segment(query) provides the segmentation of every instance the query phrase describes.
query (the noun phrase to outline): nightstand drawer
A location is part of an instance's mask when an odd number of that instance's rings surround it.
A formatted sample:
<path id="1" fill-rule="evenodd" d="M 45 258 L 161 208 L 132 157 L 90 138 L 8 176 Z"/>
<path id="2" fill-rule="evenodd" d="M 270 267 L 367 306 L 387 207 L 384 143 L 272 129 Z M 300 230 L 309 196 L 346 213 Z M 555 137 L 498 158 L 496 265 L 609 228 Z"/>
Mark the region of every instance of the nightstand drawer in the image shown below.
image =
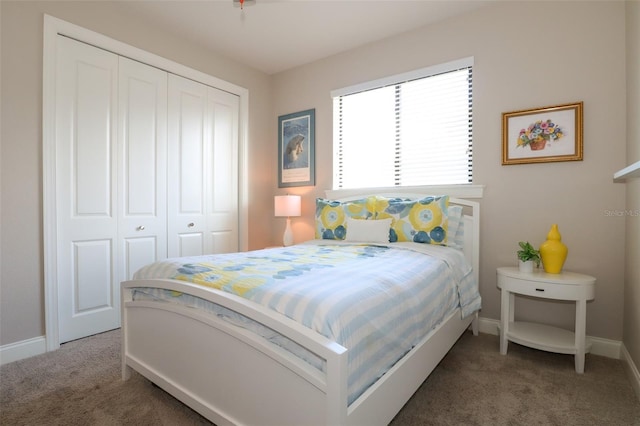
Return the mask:
<path id="1" fill-rule="evenodd" d="M 511 292 L 518 294 L 550 299 L 563 300 L 580 300 L 586 298 L 588 292 L 586 287 L 553 283 L 547 283 L 534 280 L 528 280 L 524 278 L 514 278 L 498 275 L 498 286 L 506 289 Z"/>

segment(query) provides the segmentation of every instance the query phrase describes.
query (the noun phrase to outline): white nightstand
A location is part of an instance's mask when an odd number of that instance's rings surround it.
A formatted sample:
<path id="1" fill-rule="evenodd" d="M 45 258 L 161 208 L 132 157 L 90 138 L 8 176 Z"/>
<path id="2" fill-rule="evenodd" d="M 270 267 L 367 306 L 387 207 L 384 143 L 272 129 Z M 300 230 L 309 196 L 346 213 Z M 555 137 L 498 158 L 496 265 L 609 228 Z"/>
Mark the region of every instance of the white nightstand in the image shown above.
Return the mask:
<path id="1" fill-rule="evenodd" d="M 500 352 L 504 355 L 507 353 L 508 341 L 546 351 L 568 354 L 575 354 L 575 369 L 577 373 L 584 373 L 585 352 L 589 352 L 590 346 L 586 342 L 586 302 L 595 298 L 595 278 L 587 275 L 569 272 L 562 272 L 558 274 L 549 274 L 541 270 L 530 273 L 520 272 L 517 267 L 502 267 L 497 269 L 497 285 L 501 290 Z M 516 294 L 548 299 L 576 301 L 576 309 L 575 332 L 545 325 L 518 321 L 514 321 L 514 303 Z"/>

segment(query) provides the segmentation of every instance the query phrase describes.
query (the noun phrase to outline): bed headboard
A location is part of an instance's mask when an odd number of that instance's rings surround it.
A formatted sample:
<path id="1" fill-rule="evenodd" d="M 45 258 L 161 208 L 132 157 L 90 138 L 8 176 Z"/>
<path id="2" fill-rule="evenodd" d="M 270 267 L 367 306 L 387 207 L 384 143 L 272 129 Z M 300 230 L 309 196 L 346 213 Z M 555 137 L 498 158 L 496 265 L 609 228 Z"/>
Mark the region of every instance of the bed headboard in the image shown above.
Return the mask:
<path id="1" fill-rule="evenodd" d="M 387 197 L 395 197 L 415 199 L 422 198 L 429 195 L 450 195 L 450 204 L 463 205 L 464 236 L 464 242 L 463 251 L 468 261 L 472 264 L 476 281 L 479 286 L 479 253 L 480 207 L 478 202 L 456 197 L 456 191 L 452 191 L 450 187 L 425 186 L 421 187 L 413 187 L 352 189 L 328 190 L 325 191 L 326 197 L 331 200 L 348 201 L 360 199 L 375 195 Z"/>

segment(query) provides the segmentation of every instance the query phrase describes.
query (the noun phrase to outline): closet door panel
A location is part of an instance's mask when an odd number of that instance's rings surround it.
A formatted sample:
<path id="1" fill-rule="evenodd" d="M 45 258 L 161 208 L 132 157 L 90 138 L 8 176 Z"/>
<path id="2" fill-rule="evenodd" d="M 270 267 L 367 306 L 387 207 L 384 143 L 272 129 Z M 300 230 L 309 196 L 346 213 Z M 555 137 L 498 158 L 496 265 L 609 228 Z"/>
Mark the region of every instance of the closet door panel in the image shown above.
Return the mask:
<path id="1" fill-rule="evenodd" d="M 121 57 L 119 61 L 119 205 L 119 243 L 121 247 L 120 266 L 120 281 L 131 279 L 136 271 L 147 264 L 167 257 L 166 230 L 167 138 L 166 134 L 167 118 L 167 73 L 156 68 Z"/>
<path id="2" fill-rule="evenodd" d="M 98 309 L 108 308 L 111 304 L 111 299 L 110 284 L 112 276 L 110 267 L 111 245 L 111 240 L 83 241 L 74 243 L 73 248 L 74 251 L 73 256 L 75 265 L 82 266 L 74 270 L 75 277 L 73 281 L 76 285 L 74 292 L 75 297 L 76 313 L 86 313 Z M 93 265 L 93 267 L 86 267 L 86 265 Z"/>
<path id="3" fill-rule="evenodd" d="M 204 166 L 203 161 L 206 147 L 205 128 L 206 123 L 203 111 L 204 104 L 200 93 L 184 93 L 180 93 L 178 118 L 179 122 L 178 146 L 175 146 L 179 160 L 177 174 L 179 186 L 178 211 L 183 214 L 193 214 L 200 215 L 204 213 L 203 198 L 205 193 L 204 186 Z"/>
<path id="4" fill-rule="evenodd" d="M 210 126 L 206 112 L 207 104 L 207 86 L 170 74 L 168 89 L 168 134 L 169 140 L 168 159 L 168 257 L 199 255 L 210 252 L 205 246 L 205 232 L 207 228 L 205 210 L 207 177 L 206 173 L 208 165 L 207 158 L 209 154 L 208 137 Z"/>
<path id="5" fill-rule="evenodd" d="M 111 170 L 113 159 L 111 154 L 113 133 L 112 134 L 113 88 L 116 83 L 113 79 L 113 70 L 109 68 L 111 64 L 91 63 L 79 60 L 75 65 L 75 101 L 71 113 L 74 122 L 76 135 L 71 137 L 71 154 L 74 167 L 71 169 L 73 184 L 75 212 L 77 216 L 94 216 L 111 217 L 112 209 L 112 177 Z"/>
<path id="6" fill-rule="evenodd" d="M 212 253 L 230 253 L 239 251 L 237 248 L 238 244 L 237 239 L 237 235 L 235 235 L 231 232 L 227 231 L 221 232 L 211 232 L 209 236 L 212 246 Z"/>
<path id="7" fill-rule="evenodd" d="M 177 256 L 198 256 L 203 254 L 204 234 L 200 232 L 196 232 L 190 233 L 185 232 L 180 234 L 178 238 Z"/>
<path id="8" fill-rule="evenodd" d="M 131 279 L 136 271 L 154 261 L 149 259 L 156 258 L 156 253 L 160 252 L 159 247 L 166 247 L 164 236 L 152 236 L 150 237 L 131 237 L 119 241 L 123 248 L 123 253 L 121 259 L 124 268 L 120 270 L 121 275 L 126 277 L 126 279 Z M 167 256 L 161 257 L 157 256 L 159 261 Z"/>
<path id="9" fill-rule="evenodd" d="M 117 243 L 116 182 L 117 78 L 118 60 L 116 55 L 64 37 L 57 38 L 56 89 L 56 216 L 58 225 L 57 254 L 58 314 L 60 343 L 120 327 L 119 284 L 117 269 Z"/>
<path id="10" fill-rule="evenodd" d="M 208 195 L 208 224 L 210 248 L 213 253 L 235 252 L 239 250 L 238 231 L 238 124 L 239 97 L 214 88 L 208 88 L 208 111 L 211 123 L 211 138 L 209 186 Z"/>

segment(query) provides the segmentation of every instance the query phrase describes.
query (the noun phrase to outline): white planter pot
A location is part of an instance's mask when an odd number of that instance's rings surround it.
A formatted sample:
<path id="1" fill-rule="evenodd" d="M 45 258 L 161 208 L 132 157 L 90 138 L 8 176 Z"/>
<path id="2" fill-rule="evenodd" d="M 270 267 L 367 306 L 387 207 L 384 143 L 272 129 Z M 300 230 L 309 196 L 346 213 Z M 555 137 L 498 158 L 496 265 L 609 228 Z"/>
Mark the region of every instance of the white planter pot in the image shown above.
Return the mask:
<path id="1" fill-rule="evenodd" d="M 533 261 L 528 261 L 522 262 L 524 261 L 519 260 L 519 270 L 520 272 L 529 273 L 533 273 L 534 263 Z"/>

